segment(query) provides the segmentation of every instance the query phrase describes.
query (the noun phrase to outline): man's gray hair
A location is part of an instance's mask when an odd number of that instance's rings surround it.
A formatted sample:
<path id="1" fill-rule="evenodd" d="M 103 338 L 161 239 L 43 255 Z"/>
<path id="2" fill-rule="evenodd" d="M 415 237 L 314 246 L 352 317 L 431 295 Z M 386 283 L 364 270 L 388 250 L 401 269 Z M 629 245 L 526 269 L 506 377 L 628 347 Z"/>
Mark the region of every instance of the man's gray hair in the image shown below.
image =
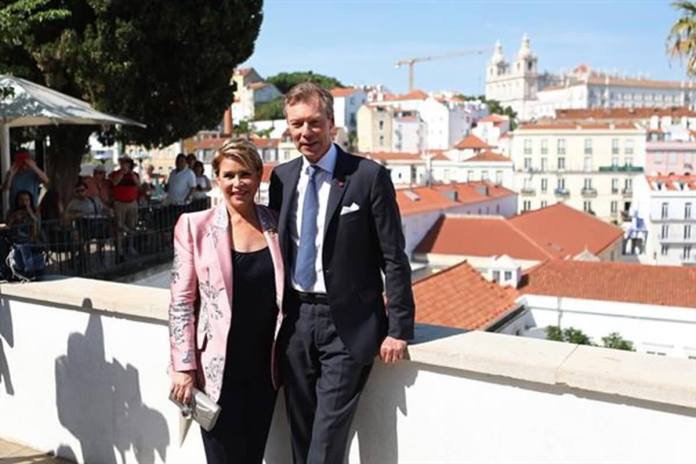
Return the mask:
<path id="1" fill-rule="evenodd" d="M 286 108 L 299 102 L 308 102 L 315 98 L 319 100 L 322 109 L 330 120 L 334 120 L 333 97 L 329 91 L 315 83 L 308 81 L 294 85 L 285 96 L 284 101 L 283 114 L 287 116 Z"/>

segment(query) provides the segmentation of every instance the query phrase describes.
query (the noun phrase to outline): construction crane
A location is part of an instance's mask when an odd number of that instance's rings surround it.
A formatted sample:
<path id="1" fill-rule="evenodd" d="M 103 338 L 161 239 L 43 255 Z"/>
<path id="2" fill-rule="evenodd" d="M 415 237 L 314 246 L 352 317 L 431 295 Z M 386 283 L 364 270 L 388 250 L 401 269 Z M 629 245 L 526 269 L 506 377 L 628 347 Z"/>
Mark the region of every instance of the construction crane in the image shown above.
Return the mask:
<path id="1" fill-rule="evenodd" d="M 396 62 L 394 67 L 399 68 L 402 66 L 408 65 L 409 91 L 410 92 L 414 90 L 414 64 L 429 61 L 453 58 L 462 56 L 475 55 L 480 55 L 486 52 L 486 49 L 469 49 L 445 54 L 403 59 Z"/>

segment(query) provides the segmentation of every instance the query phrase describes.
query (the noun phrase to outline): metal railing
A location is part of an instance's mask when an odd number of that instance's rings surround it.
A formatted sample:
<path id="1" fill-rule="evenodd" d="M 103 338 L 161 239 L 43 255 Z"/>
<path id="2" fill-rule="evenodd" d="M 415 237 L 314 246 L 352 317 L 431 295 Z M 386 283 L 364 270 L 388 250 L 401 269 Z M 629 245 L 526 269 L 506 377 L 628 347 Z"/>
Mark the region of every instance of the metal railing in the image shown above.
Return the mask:
<path id="1" fill-rule="evenodd" d="M 132 230 L 119 229 L 115 217 L 105 216 L 89 216 L 71 220 L 43 220 L 35 227 L 24 225 L 9 227 L 0 230 L 0 258 L 2 267 L 9 250 L 14 243 L 27 243 L 44 252 L 47 257 L 46 274 L 56 274 L 104 279 L 124 276 L 128 274 L 171 259 L 173 254 L 173 230 L 179 216 L 184 213 L 198 211 L 209 208 L 209 199 L 195 200 L 187 205 L 152 205 L 139 207 L 136 227 Z"/>

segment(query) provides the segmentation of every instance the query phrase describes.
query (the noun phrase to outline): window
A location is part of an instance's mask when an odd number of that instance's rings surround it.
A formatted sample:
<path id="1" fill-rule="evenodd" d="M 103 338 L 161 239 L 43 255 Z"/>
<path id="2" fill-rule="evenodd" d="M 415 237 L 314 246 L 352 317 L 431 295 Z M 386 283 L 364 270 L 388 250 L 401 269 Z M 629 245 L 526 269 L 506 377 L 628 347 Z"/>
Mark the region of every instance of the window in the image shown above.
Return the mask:
<path id="1" fill-rule="evenodd" d="M 685 245 L 683 249 L 683 253 L 682 258 L 685 260 L 689 260 L 691 256 L 691 245 Z"/>
<path id="2" fill-rule="evenodd" d="M 611 160 L 612 166 L 613 167 L 618 167 L 619 163 L 619 157 L 617 156 L 612 156 L 612 162 Z"/>
<path id="3" fill-rule="evenodd" d="M 544 158 L 541 158 L 541 170 L 542 172 L 546 172 L 548 167 L 548 162 L 547 164 L 548 159 L 546 157 L 542 157 Z"/>
<path id="4" fill-rule="evenodd" d="M 488 172 L 487 170 L 483 170 L 482 173 L 482 180 L 488 180 L 489 176 L 488 177 Z"/>
<path id="5" fill-rule="evenodd" d="M 546 139 L 542 139 L 541 142 L 541 153 L 542 155 L 546 155 L 548 152 L 548 140 Z"/>
<path id="6" fill-rule="evenodd" d="M 527 211 L 531 210 L 531 202 L 530 200 L 526 200 L 524 201 L 523 202 L 523 211 Z"/>
<path id="7" fill-rule="evenodd" d="M 498 170 L 495 174 L 495 180 L 496 184 L 501 185 L 502 185 L 503 181 L 503 172 L 502 170 Z"/>
<path id="8" fill-rule="evenodd" d="M 381 135 L 379 137 L 379 144 L 382 145 L 384 144 L 384 137 L 385 136 Z"/>
<path id="9" fill-rule="evenodd" d="M 661 206 L 661 218 L 664 219 L 668 217 L 668 206 L 669 206 L 667 202 L 663 202 Z"/>
<path id="10" fill-rule="evenodd" d="M 379 122 L 379 130 L 383 130 L 384 128 L 384 122 L 385 121 L 381 120 Z"/>
<path id="11" fill-rule="evenodd" d="M 624 190 L 627 192 L 631 192 L 632 190 L 632 179 L 628 178 L 624 180 Z"/>
<path id="12" fill-rule="evenodd" d="M 524 139 L 524 154 L 527 155 L 531 155 L 532 153 L 532 140 L 530 139 Z"/>
<path id="13" fill-rule="evenodd" d="M 618 202 L 616 201 L 611 201 L 610 208 L 611 213 L 617 213 L 618 211 Z"/>
<path id="14" fill-rule="evenodd" d="M 625 166 L 632 167 L 633 165 L 633 158 L 628 156 L 626 156 L 625 159 Z"/>
<path id="15" fill-rule="evenodd" d="M 559 157 L 558 160 L 558 170 L 565 170 L 565 157 Z"/>
<path id="16" fill-rule="evenodd" d="M 557 189 L 562 191 L 565 190 L 565 180 L 564 178 L 560 178 L 558 179 L 557 180 Z"/>
<path id="17" fill-rule="evenodd" d="M 691 225 L 684 225 L 684 239 L 690 239 L 691 237 Z"/>
<path id="18" fill-rule="evenodd" d="M 557 154 L 560 155 L 565 155 L 566 153 L 566 143 L 565 139 L 557 139 Z"/>
<path id="19" fill-rule="evenodd" d="M 588 213 L 592 213 L 592 206 L 591 201 L 584 201 L 583 204 L 583 210 Z"/>
<path id="20" fill-rule="evenodd" d="M 612 178 L 611 183 L 612 194 L 613 193 L 618 193 L 619 189 L 619 179 L 617 178 Z"/>
<path id="21" fill-rule="evenodd" d="M 496 204 L 496 214 L 500 214 L 500 204 Z"/>
<path id="22" fill-rule="evenodd" d="M 668 163 L 672 165 L 673 165 L 677 164 L 677 160 L 678 156 L 676 152 L 671 152 L 673 153 L 669 153 L 669 158 Z"/>
<path id="23" fill-rule="evenodd" d="M 470 182 L 474 180 L 474 171 L 472 170 L 468 170 L 467 173 L 467 181 Z"/>
<path id="24" fill-rule="evenodd" d="M 653 154 L 653 163 L 656 164 L 662 164 L 663 160 L 663 154 L 659 152 Z"/>
<path id="25" fill-rule="evenodd" d="M 667 245 L 662 245 L 661 248 L 661 256 L 667 256 L 669 252 L 669 246 Z"/>
<path id="26" fill-rule="evenodd" d="M 592 178 L 584 178 L 584 182 L 583 187 L 584 190 L 591 190 L 592 188 Z"/>
<path id="27" fill-rule="evenodd" d="M 633 155 L 634 153 L 634 140 L 632 139 L 626 139 L 625 142 L 624 154 L 627 155 Z"/>
<path id="28" fill-rule="evenodd" d="M 524 160 L 524 170 L 530 170 L 532 167 L 532 158 L 530 157 L 525 157 Z"/>
<path id="29" fill-rule="evenodd" d="M 612 147 L 611 151 L 612 155 L 618 155 L 619 153 L 619 139 L 617 138 L 613 138 L 611 142 Z"/>
<path id="30" fill-rule="evenodd" d="M 691 219 L 692 215 L 691 210 L 692 212 L 692 204 L 691 202 L 687 202 L 686 204 L 685 202 L 684 215 L 685 219 Z"/>
<path id="31" fill-rule="evenodd" d="M 585 157 L 584 160 L 584 171 L 587 172 L 591 172 L 592 170 L 592 157 Z"/>
<path id="32" fill-rule="evenodd" d="M 541 181 L 541 190 L 542 192 L 546 192 L 548 188 L 548 179 L 544 178 L 542 178 Z"/>
<path id="33" fill-rule="evenodd" d="M 510 271 L 505 271 L 504 273 L 504 277 L 505 281 L 508 281 L 512 279 L 512 272 Z"/>
<path id="34" fill-rule="evenodd" d="M 591 138 L 587 138 L 585 139 L 584 140 L 584 154 L 587 155 L 593 155 L 592 140 Z"/>
<path id="35" fill-rule="evenodd" d="M 493 281 L 495 282 L 499 282 L 500 280 L 500 271 L 495 270 L 494 272 L 493 270 Z"/>
<path id="36" fill-rule="evenodd" d="M 669 235 L 669 225 L 663 224 L 661 230 L 661 238 L 666 239 Z"/>
<path id="37" fill-rule="evenodd" d="M 548 202 L 549 201 L 543 200 L 541 202 L 541 207 L 544 208 L 548 206 Z"/>

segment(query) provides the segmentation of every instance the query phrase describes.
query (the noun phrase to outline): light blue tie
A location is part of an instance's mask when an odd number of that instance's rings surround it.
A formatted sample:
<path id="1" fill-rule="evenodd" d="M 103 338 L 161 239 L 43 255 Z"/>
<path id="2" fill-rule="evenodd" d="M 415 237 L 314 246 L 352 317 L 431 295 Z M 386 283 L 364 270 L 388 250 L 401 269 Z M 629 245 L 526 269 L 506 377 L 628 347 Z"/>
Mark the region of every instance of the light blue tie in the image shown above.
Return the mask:
<path id="1" fill-rule="evenodd" d="M 300 241 L 297 253 L 295 265 L 294 276 L 295 281 L 305 290 L 311 289 L 316 280 L 316 248 L 317 226 L 317 220 L 319 212 L 319 206 L 316 182 L 316 174 L 322 169 L 315 165 L 310 165 L 307 171 L 308 177 L 308 181 L 305 192 L 301 222 Z"/>

